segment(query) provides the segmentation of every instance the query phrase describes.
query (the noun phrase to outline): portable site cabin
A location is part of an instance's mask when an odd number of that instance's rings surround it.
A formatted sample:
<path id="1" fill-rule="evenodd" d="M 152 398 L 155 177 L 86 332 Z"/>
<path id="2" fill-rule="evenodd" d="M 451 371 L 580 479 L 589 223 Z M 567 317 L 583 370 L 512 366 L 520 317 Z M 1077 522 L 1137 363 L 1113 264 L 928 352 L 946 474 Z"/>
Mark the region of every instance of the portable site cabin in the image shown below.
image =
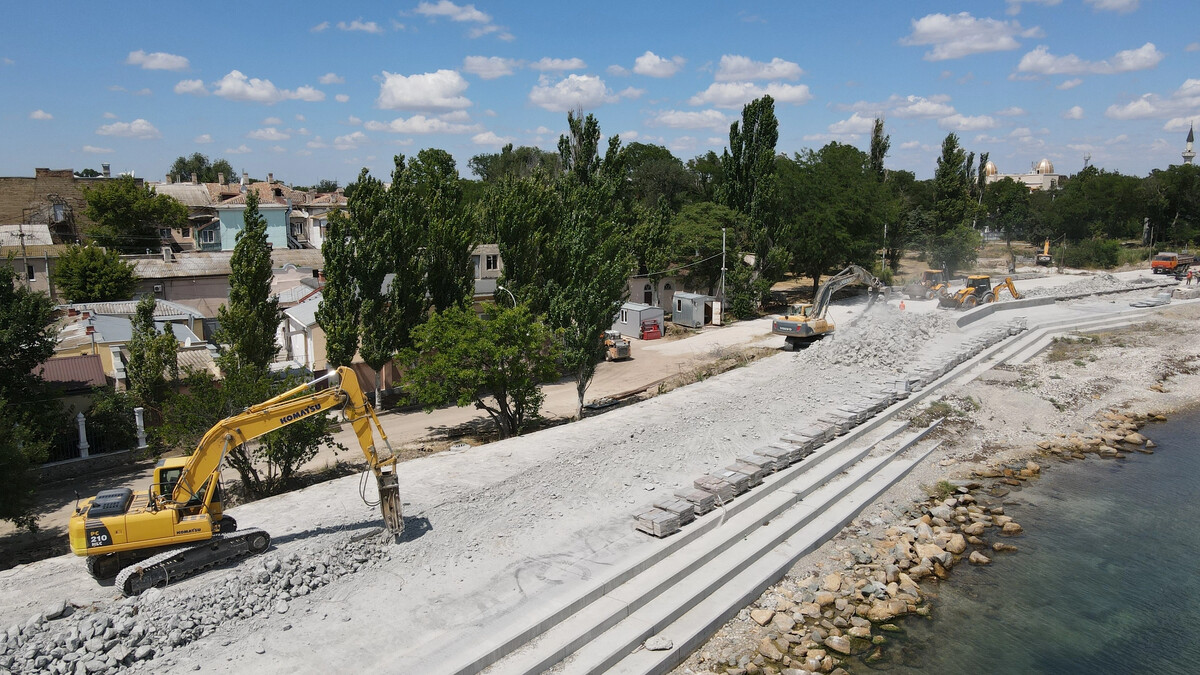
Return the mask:
<path id="1" fill-rule="evenodd" d="M 687 292 L 676 292 L 673 299 L 674 305 L 672 323 L 690 328 L 702 328 L 705 324 L 713 323 L 713 305 L 715 298 L 711 296 Z"/>
<path id="2" fill-rule="evenodd" d="M 641 338 L 640 330 L 643 321 L 651 320 L 657 323 L 661 335 L 665 334 L 664 317 L 664 309 L 647 304 L 630 302 L 624 302 L 616 316 L 612 328 L 627 337 Z"/>

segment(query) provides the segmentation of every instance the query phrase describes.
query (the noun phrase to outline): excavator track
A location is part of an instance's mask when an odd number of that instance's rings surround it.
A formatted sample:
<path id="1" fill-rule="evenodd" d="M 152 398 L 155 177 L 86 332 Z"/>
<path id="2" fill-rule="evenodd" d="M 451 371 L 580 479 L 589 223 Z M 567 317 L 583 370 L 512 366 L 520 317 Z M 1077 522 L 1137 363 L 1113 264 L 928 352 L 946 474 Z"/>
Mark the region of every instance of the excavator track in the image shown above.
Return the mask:
<path id="1" fill-rule="evenodd" d="M 193 545 L 170 549 L 122 569 L 115 578 L 115 585 L 125 596 L 133 596 L 153 587 L 162 587 L 205 569 L 249 555 L 262 553 L 270 547 L 270 536 L 264 530 L 254 528 L 223 534 L 217 534 L 210 539 Z"/>

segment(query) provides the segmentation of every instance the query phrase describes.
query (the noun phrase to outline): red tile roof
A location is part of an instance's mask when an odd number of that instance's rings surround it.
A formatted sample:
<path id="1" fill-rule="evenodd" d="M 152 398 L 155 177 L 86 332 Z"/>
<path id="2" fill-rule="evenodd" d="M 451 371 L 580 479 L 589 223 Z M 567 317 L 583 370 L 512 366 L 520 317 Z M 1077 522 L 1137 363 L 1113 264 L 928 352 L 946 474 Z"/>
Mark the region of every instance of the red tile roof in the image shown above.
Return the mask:
<path id="1" fill-rule="evenodd" d="M 57 358 L 52 358 L 35 368 L 34 372 L 51 384 L 67 390 L 83 389 L 106 386 L 107 382 L 100 355 L 82 355 Z"/>

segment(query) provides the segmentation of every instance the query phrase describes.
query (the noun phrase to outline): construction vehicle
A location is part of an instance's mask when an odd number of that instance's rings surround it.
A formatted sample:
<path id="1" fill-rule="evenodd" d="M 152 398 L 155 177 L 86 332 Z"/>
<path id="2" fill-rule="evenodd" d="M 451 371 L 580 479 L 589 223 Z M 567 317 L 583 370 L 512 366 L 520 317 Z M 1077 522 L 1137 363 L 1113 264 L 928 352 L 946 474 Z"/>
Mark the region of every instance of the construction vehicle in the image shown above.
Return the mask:
<path id="1" fill-rule="evenodd" d="M 384 523 L 390 532 L 399 536 L 403 527 L 395 456 L 372 408 L 366 401 L 354 371 L 343 366 L 325 376 L 293 388 L 217 423 L 206 433 L 190 456 L 159 461 L 148 490 L 135 492 L 128 488 L 108 489 L 79 503 L 69 522 L 69 540 L 73 554 L 87 557 L 87 569 L 99 581 L 116 576 L 115 586 L 129 596 L 207 568 L 245 555 L 263 553 L 270 546 L 270 536 L 260 528 L 237 530 L 237 523 L 223 511 L 219 470 L 227 454 L 236 446 L 293 423 L 340 407 L 345 420 L 350 423 L 376 480 Z M 372 429 L 378 431 L 387 452 L 380 454 L 375 448 Z M 317 391 L 314 387 L 326 381 L 330 387 Z"/>
<path id="2" fill-rule="evenodd" d="M 1035 264 L 1039 266 L 1050 266 L 1052 263 L 1052 257 L 1050 254 L 1050 249 L 1051 243 L 1048 237 L 1045 241 L 1043 251 L 1035 256 Z"/>
<path id="3" fill-rule="evenodd" d="M 864 269 L 856 265 L 851 265 L 827 280 L 818 288 L 812 303 L 804 303 L 790 307 L 786 314 L 772 321 L 772 333 L 785 336 L 786 345 L 790 349 L 797 349 L 834 332 L 836 324 L 825 317 L 834 292 L 857 281 L 867 285 L 870 295 L 867 306 L 868 310 L 881 292 L 886 292 L 887 287 L 880 281 Z"/>
<path id="4" fill-rule="evenodd" d="M 603 342 L 605 350 L 605 361 L 612 361 L 630 359 L 630 345 L 629 341 L 622 337 L 619 331 L 615 330 L 606 330 L 604 333 Z"/>
<path id="5" fill-rule="evenodd" d="M 1161 252 L 1155 255 L 1151 262 L 1152 273 L 1159 274 L 1173 274 L 1181 269 L 1185 270 L 1195 263 L 1195 256 L 1190 254 L 1170 252 Z"/>
<path id="6" fill-rule="evenodd" d="M 904 292 L 910 299 L 932 299 L 943 295 L 948 289 L 948 278 L 945 270 L 926 270 L 922 272 L 921 278 L 905 287 Z"/>
<path id="7" fill-rule="evenodd" d="M 1011 277 L 1006 277 L 1004 281 L 992 288 L 990 275 L 972 275 L 967 277 L 966 286 L 953 293 L 948 293 L 939 299 L 939 307 L 965 310 L 984 304 L 996 301 L 1001 291 L 1007 289 L 1014 300 L 1024 297 L 1017 292 Z"/>

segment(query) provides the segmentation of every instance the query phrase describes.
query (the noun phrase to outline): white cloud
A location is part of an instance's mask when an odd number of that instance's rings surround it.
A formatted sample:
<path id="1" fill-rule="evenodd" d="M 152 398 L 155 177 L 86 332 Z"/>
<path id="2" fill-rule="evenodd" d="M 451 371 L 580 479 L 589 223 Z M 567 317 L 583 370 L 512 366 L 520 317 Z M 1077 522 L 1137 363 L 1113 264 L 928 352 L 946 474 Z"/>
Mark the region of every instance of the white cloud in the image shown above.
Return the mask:
<path id="1" fill-rule="evenodd" d="M 1079 120 L 1084 118 L 1084 109 L 1080 106 L 1076 105 L 1063 112 L 1061 116 L 1063 119 L 1074 120 Z"/>
<path id="2" fill-rule="evenodd" d="M 1084 0 L 1085 4 L 1091 4 L 1096 11 L 1115 11 L 1121 13 L 1127 13 L 1137 10 L 1141 0 Z"/>
<path id="3" fill-rule="evenodd" d="M 618 93 L 618 97 L 624 99 L 635 100 L 644 95 L 646 90 L 641 88 L 637 88 L 630 86 Z"/>
<path id="4" fill-rule="evenodd" d="M 606 72 L 610 75 L 617 77 L 629 76 L 630 72 L 627 68 L 615 64 L 607 67 Z"/>
<path id="5" fill-rule="evenodd" d="M 994 113 L 999 116 L 1005 116 L 1009 117 L 1022 116 L 1026 115 L 1027 113 L 1024 109 L 1016 106 L 1010 106 Z"/>
<path id="6" fill-rule="evenodd" d="M 989 18 L 977 19 L 968 12 L 962 12 L 954 15 L 930 14 L 920 19 L 912 20 L 912 34 L 900 40 L 900 44 L 908 46 L 931 45 L 932 49 L 924 54 L 924 59 L 930 61 L 955 59 L 974 54 L 1017 49 L 1020 45 L 1015 37 L 1036 37 L 1042 34 L 1039 28 L 1023 29 L 1017 21 L 1002 21 Z"/>
<path id="7" fill-rule="evenodd" d="M 1193 52 L 1200 51 L 1200 42 L 1192 42 L 1185 46 L 1184 50 L 1187 52 Z"/>
<path id="8" fill-rule="evenodd" d="M 117 115 L 113 113 L 109 112 L 106 112 L 101 116 L 105 119 L 117 119 Z"/>
<path id="9" fill-rule="evenodd" d="M 491 130 L 485 132 L 479 133 L 472 137 L 472 142 L 477 145 L 501 147 L 514 141 L 513 137 L 499 136 Z"/>
<path id="10" fill-rule="evenodd" d="M 136 96 L 148 96 L 152 94 L 152 91 L 148 88 L 142 88 L 131 93 Z"/>
<path id="11" fill-rule="evenodd" d="M 320 149 L 327 148 L 328 144 L 324 142 L 320 136 L 318 136 L 311 140 L 306 143 L 306 147 L 314 149 Z"/>
<path id="12" fill-rule="evenodd" d="M 333 72 L 328 72 L 318 78 L 318 82 L 323 85 L 338 84 L 343 84 L 345 81 L 344 77 L 340 76 Z"/>
<path id="13" fill-rule="evenodd" d="M 710 109 L 701 111 L 685 111 L 671 110 L 659 111 L 646 120 L 647 125 L 651 126 L 684 129 L 704 129 L 727 130 L 735 118 L 715 110 Z"/>
<path id="14" fill-rule="evenodd" d="M 280 145 L 275 145 L 268 148 L 271 152 L 278 153 L 283 153 L 287 151 L 287 149 Z"/>
<path id="15" fill-rule="evenodd" d="M 348 102 L 350 99 L 349 95 L 345 94 L 339 94 L 341 93 L 335 95 L 335 101 L 342 103 Z"/>
<path id="16" fill-rule="evenodd" d="M 406 76 L 383 71 L 384 78 L 377 101 L 377 107 L 384 109 L 426 110 L 447 110 L 465 108 L 471 106 L 471 101 L 460 94 L 469 87 L 466 80 L 456 71 L 443 69 L 432 73 L 417 74 Z"/>
<path id="17" fill-rule="evenodd" d="M 597 76 L 572 74 L 554 84 L 550 84 L 545 80 L 534 86 L 529 95 L 530 102 L 547 110 L 558 112 L 567 112 L 578 108 L 589 109 L 616 99 L 608 89 L 603 80 Z"/>
<path id="18" fill-rule="evenodd" d="M 698 106 L 703 105 L 711 105 L 723 108 L 738 108 L 764 95 L 770 95 L 779 103 L 805 104 L 813 97 L 808 86 L 771 83 L 764 87 L 748 82 L 739 83 L 714 83 L 705 90 L 689 99 L 689 104 Z"/>
<path id="19" fill-rule="evenodd" d="M 225 149 L 224 154 L 247 154 L 253 152 L 246 144 L 242 144 L 236 148 L 229 148 Z"/>
<path id="20" fill-rule="evenodd" d="M 266 118 L 261 123 L 265 125 L 275 126 L 282 125 L 283 123 L 282 119 L 278 117 L 271 116 Z"/>
<path id="21" fill-rule="evenodd" d="M 349 22 L 339 21 L 337 25 L 338 29 L 344 31 L 356 31 L 374 34 L 381 34 L 385 32 L 383 28 L 373 21 L 364 22 L 360 18 Z"/>
<path id="22" fill-rule="evenodd" d="M 892 112 L 896 117 L 905 118 L 933 118 L 949 116 L 955 113 L 954 107 L 948 104 L 949 97 L 941 95 L 928 98 L 910 95 L 900 100 L 896 100 Z"/>
<path id="23" fill-rule="evenodd" d="M 1007 15 L 1017 15 L 1021 10 L 1021 4 L 1038 4 L 1046 6 L 1055 6 L 1060 4 L 1061 0 L 1006 0 L 1008 7 L 1006 11 Z"/>
<path id="24" fill-rule="evenodd" d="M 352 126 L 356 126 L 362 123 L 361 119 L 351 114 L 346 120 L 345 124 Z"/>
<path id="25" fill-rule="evenodd" d="M 207 96 L 209 93 L 202 80 L 198 79 L 190 79 L 186 80 L 182 80 L 173 87 L 176 94 L 190 94 L 200 96 Z"/>
<path id="26" fill-rule="evenodd" d="M 248 77 L 238 70 L 232 70 L 220 80 L 213 84 L 215 95 L 232 100 L 257 102 L 271 105 L 284 100 L 295 99 L 313 102 L 325 99 L 324 93 L 309 86 L 303 86 L 294 91 L 278 88 L 269 80 Z"/>
<path id="27" fill-rule="evenodd" d="M 1146 94 L 1125 104 L 1113 104 L 1106 109 L 1105 117 L 1122 120 L 1156 118 L 1168 119 L 1176 117 L 1193 116 L 1200 114 L 1200 79 L 1188 79 L 1175 91 L 1165 97 L 1151 93 Z"/>
<path id="28" fill-rule="evenodd" d="M 421 2 L 414 11 L 419 14 L 432 18 L 443 17 L 459 22 L 467 22 L 490 23 L 491 17 L 487 14 L 475 8 L 473 4 L 459 6 L 449 0 L 440 0 L 436 3 Z"/>
<path id="29" fill-rule="evenodd" d="M 267 141 L 280 141 L 289 139 L 290 135 L 282 132 L 273 127 L 265 127 L 267 128 L 258 129 L 248 133 L 246 137 L 254 140 Z"/>
<path id="30" fill-rule="evenodd" d="M 900 144 L 899 147 L 901 149 L 913 149 L 917 148 L 921 145 L 919 141 L 907 141 Z"/>
<path id="31" fill-rule="evenodd" d="M 511 41 L 515 39 L 513 35 L 502 27 L 492 24 L 485 25 L 473 28 L 468 32 L 468 36 L 472 39 L 482 37 L 489 34 L 496 33 L 499 38 L 506 41 Z"/>
<path id="32" fill-rule="evenodd" d="M 1105 141 L 1105 145 L 1112 145 L 1122 143 L 1128 141 L 1128 136 L 1125 134 L 1121 134 Z"/>
<path id="33" fill-rule="evenodd" d="M 201 134 L 193 139 L 193 143 L 200 144 L 208 144 L 213 142 L 213 137 L 209 134 Z"/>
<path id="34" fill-rule="evenodd" d="M 41 109 L 37 109 L 29 113 L 29 119 L 34 120 L 52 120 L 54 115 L 48 113 Z"/>
<path id="35" fill-rule="evenodd" d="M 669 145 L 669 149 L 676 153 L 687 153 L 695 150 L 698 146 L 698 142 L 696 138 L 689 136 L 680 136 L 672 141 Z"/>
<path id="36" fill-rule="evenodd" d="M 827 130 L 832 134 L 840 135 L 853 134 L 866 134 L 873 132 L 874 122 L 874 118 L 870 116 L 862 116 L 858 112 L 854 112 L 850 118 L 830 124 Z"/>
<path id="37" fill-rule="evenodd" d="M 1113 74 L 1145 70 L 1155 67 L 1164 57 L 1163 53 L 1157 50 L 1154 44 L 1147 42 L 1141 48 L 1119 51 L 1111 59 L 1093 62 L 1082 59 L 1074 54 L 1059 57 L 1049 53 L 1047 46 L 1042 45 L 1023 56 L 1017 67 L 1017 72 L 1044 75 Z"/>
<path id="38" fill-rule="evenodd" d="M 668 59 L 659 56 L 648 50 L 642 55 L 636 58 L 633 72 L 640 75 L 658 78 L 666 78 L 675 75 L 684 65 L 685 59 L 679 56 L 675 56 Z"/>
<path id="39" fill-rule="evenodd" d="M 734 81 L 796 79 L 804 73 L 798 64 L 777 57 L 768 62 L 758 62 L 744 56 L 736 55 L 722 55 L 714 79 L 718 81 Z"/>
<path id="40" fill-rule="evenodd" d="M 114 152 L 111 148 L 106 148 L 89 145 L 85 145 L 81 148 L 83 152 L 91 154 L 106 154 Z"/>
<path id="41" fill-rule="evenodd" d="M 458 110 L 438 115 L 438 119 L 448 122 L 467 122 L 471 121 L 470 114 L 465 110 Z"/>
<path id="42" fill-rule="evenodd" d="M 95 131 L 99 135 L 144 139 L 155 139 L 161 137 L 161 132 L 145 119 L 139 118 L 130 123 L 120 122 L 115 122 L 107 125 L 103 125 Z"/>
<path id="43" fill-rule="evenodd" d="M 464 71 L 478 76 L 483 79 L 489 80 L 513 74 L 515 68 L 520 65 L 520 61 L 501 57 L 467 56 L 464 60 L 463 67 Z"/>
<path id="44" fill-rule="evenodd" d="M 0 63 L 6 66 L 10 66 L 15 65 L 15 61 L 9 57 L 5 57 L 0 59 Z"/>
<path id="45" fill-rule="evenodd" d="M 802 140 L 809 143 L 819 144 L 823 144 L 831 141 L 838 140 L 838 138 L 831 134 L 825 133 L 814 133 L 810 134 L 806 134 L 802 136 Z"/>
<path id="46" fill-rule="evenodd" d="M 470 125 L 446 121 L 442 119 L 420 115 L 415 115 L 407 119 L 397 118 L 389 122 L 369 121 L 364 125 L 367 130 L 406 134 L 426 134 L 437 133 L 460 134 L 480 131 L 480 126 L 476 124 Z"/>
<path id="47" fill-rule="evenodd" d="M 310 28 L 310 32 L 318 33 L 324 31 L 329 28 L 331 22 L 327 21 L 322 22 L 317 24 Z"/>
<path id="48" fill-rule="evenodd" d="M 1198 116 L 1190 117 L 1177 117 L 1167 121 L 1163 126 L 1163 130 L 1170 132 L 1180 132 L 1187 131 L 1192 128 Z"/>
<path id="49" fill-rule="evenodd" d="M 537 61 L 530 63 L 529 68 L 533 70 L 542 71 L 569 71 L 586 69 L 587 65 L 582 59 L 578 58 L 561 59 L 559 58 L 543 57 Z"/>
<path id="50" fill-rule="evenodd" d="M 162 52 L 147 53 L 141 49 L 129 53 L 125 63 L 131 65 L 139 65 L 142 69 L 153 70 L 169 70 L 174 71 L 185 70 L 190 67 L 189 60 L 185 57 Z"/>
<path id="51" fill-rule="evenodd" d="M 1069 90 L 1074 88 L 1082 84 L 1083 80 L 1080 78 L 1075 78 L 1066 80 L 1056 86 L 1056 89 L 1061 90 Z"/>
<path id="52" fill-rule="evenodd" d="M 996 121 L 991 117 L 986 115 L 974 116 L 965 116 L 956 112 L 955 114 L 942 118 L 938 120 L 938 126 L 943 129 L 964 132 L 991 129 L 996 126 Z"/>
<path id="53" fill-rule="evenodd" d="M 355 149 L 368 140 L 368 138 L 362 131 L 355 131 L 350 134 L 336 137 L 333 142 L 333 148 L 340 150 L 346 150 Z"/>

